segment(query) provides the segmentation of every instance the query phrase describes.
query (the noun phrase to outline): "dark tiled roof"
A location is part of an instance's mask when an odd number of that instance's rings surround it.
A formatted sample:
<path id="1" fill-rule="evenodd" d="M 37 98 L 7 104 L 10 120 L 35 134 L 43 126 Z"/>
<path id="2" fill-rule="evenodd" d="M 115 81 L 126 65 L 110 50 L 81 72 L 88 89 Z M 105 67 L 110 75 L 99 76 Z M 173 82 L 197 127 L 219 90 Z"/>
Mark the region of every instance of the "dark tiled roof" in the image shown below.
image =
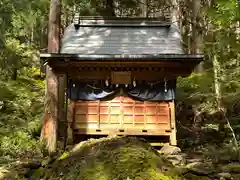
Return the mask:
<path id="1" fill-rule="evenodd" d="M 129 55 L 131 54 L 140 55 L 173 54 L 184 54 L 181 43 L 181 38 L 180 33 L 178 29 L 174 24 L 170 24 L 166 22 L 160 22 L 155 20 L 147 19 L 140 19 L 128 18 L 130 19 L 114 20 L 108 20 L 100 19 L 96 20 L 92 19 L 84 19 L 80 20 L 79 28 L 75 28 L 74 24 L 71 24 L 65 31 L 64 36 L 62 40 L 62 44 L 61 53 L 71 54 L 94 55 L 108 54 L 111 55 L 120 55 L 124 54 Z"/>

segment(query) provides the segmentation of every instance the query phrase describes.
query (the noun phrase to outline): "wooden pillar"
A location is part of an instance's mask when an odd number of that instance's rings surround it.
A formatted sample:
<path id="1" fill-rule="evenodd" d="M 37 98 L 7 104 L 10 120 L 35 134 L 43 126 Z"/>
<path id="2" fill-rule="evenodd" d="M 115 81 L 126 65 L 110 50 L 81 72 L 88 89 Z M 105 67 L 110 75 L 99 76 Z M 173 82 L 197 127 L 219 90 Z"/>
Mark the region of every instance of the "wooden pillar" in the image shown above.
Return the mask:
<path id="1" fill-rule="evenodd" d="M 173 100 L 171 103 L 170 101 L 170 105 L 171 121 L 171 129 L 172 127 L 170 138 L 170 145 L 176 146 L 177 144 L 176 132 L 177 132 L 176 128 L 175 113 L 175 104 Z"/>
<path id="2" fill-rule="evenodd" d="M 67 126 L 67 117 L 66 112 L 67 114 L 67 109 L 65 108 L 65 104 L 67 107 L 67 91 L 66 93 L 67 87 L 67 75 L 65 74 L 59 74 L 58 77 L 58 113 L 57 121 L 59 122 L 58 135 L 58 139 L 60 142 L 61 148 L 65 148 L 66 141 L 67 135 L 66 136 Z"/>
<path id="3" fill-rule="evenodd" d="M 66 81 L 66 76 L 65 74 L 61 74 L 59 75 L 58 76 L 58 103 L 59 101 L 58 105 L 58 109 L 59 109 L 58 113 L 58 117 L 60 121 L 65 121 L 65 111 L 64 106 L 65 102 L 66 84 L 67 86 Z"/>
<path id="4" fill-rule="evenodd" d="M 74 134 L 75 121 L 76 107 L 76 101 L 72 101 L 70 105 L 68 107 L 68 112 L 67 119 L 68 123 L 67 132 L 67 144 L 71 144 L 70 145 L 75 143 Z"/>

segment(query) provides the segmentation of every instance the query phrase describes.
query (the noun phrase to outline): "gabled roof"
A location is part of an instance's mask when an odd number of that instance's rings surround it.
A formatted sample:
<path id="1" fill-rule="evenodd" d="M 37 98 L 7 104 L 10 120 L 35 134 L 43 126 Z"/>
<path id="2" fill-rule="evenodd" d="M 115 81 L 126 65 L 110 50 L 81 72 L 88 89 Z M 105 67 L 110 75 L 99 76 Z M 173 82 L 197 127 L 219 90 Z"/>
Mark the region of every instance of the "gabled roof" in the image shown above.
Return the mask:
<path id="1" fill-rule="evenodd" d="M 136 18 L 117 18 L 111 19 L 97 18 L 80 18 L 79 25 L 72 24 L 65 30 L 64 35 L 62 42 L 61 53 L 66 54 L 93 55 L 148 55 L 171 54 L 184 54 L 183 49 L 181 43 L 181 36 L 179 31 L 177 27 L 169 22 L 163 21 L 165 22 L 156 19 Z"/>
<path id="2" fill-rule="evenodd" d="M 129 68 L 149 65 L 160 68 L 174 68 L 184 71 L 185 75 L 191 73 L 191 71 L 197 64 L 203 60 L 203 54 L 185 54 L 182 47 L 180 33 L 177 27 L 172 23 L 166 20 L 139 18 L 111 18 L 81 17 L 77 21 L 72 24 L 65 30 L 61 46 L 61 51 L 58 53 L 41 53 L 40 57 L 44 64 L 47 63 L 56 70 L 62 73 L 71 71 L 80 67 L 98 66 L 117 67 L 129 67 Z"/>

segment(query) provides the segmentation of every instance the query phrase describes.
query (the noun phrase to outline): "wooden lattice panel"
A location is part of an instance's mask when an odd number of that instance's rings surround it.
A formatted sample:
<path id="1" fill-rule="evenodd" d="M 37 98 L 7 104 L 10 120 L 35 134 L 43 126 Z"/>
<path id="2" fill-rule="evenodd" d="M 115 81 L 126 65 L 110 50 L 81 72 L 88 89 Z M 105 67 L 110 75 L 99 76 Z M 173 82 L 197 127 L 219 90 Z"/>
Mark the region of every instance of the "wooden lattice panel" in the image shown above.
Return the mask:
<path id="1" fill-rule="evenodd" d="M 112 131 L 112 130 L 116 131 L 120 130 L 124 132 L 126 130 L 135 132 L 136 131 L 142 132 L 144 131 L 148 132 L 149 130 L 164 131 L 171 131 L 171 123 L 169 103 L 165 102 L 158 102 L 136 101 L 128 97 L 117 97 L 110 101 L 77 101 L 76 105 L 75 124 L 75 129 L 85 129 L 86 134 L 93 131 L 93 129 L 97 129 L 100 132 L 106 130 L 106 132 Z"/>

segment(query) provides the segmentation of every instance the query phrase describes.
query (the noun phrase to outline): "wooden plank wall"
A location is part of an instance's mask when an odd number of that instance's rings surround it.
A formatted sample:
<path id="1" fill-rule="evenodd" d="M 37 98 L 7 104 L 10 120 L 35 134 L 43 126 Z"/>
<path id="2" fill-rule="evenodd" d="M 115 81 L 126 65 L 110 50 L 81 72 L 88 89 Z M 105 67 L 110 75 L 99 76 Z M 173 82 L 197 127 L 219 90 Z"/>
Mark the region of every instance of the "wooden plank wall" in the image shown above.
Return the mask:
<path id="1" fill-rule="evenodd" d="M 159 102 L 155 103 L 151 102 L 136 101 L 131 99 L 127 97 L 117 97 L 110 101 L 77 101 L 74 106 L 76 111 L 75 116 L 72 117 L 71 121 L 76 121 L 70 124 L 73 124 L 75 129 L 78 130 L 79 134 L 108 134 L 113 133 L 122 134 L 145 135 L 169 135 L 172 127 L 171 122 L 171 112 L 169 111 L 170 105 L 168 102 Z"/>

